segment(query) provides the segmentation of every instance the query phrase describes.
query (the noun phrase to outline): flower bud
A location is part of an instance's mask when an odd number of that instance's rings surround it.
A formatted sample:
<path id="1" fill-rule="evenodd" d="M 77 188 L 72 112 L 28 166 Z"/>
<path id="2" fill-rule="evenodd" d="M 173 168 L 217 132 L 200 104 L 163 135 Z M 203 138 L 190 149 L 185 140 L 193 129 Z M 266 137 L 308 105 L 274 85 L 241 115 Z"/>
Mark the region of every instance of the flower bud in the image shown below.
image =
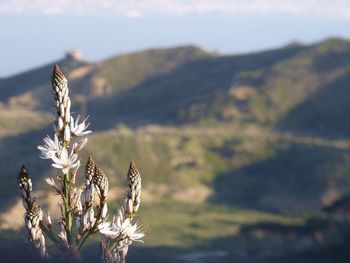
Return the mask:
<path id="1" fill-rule="evenodd" d="M 85 195 L 85 191 L 83 191 L 80 195 L 80 202 L 82 205 L 83 207 L 85 205 L 86 201 Z"/>
<path id="2" fill-rule="evenodd" d="M 128 207 L 127 205 L 128 212 L 132 213 L 133 211 L 133 201 L 130 199 L 128 199 Z"/>
<path id="3" fill-rule="evenodd" d="M 91 207 L 87 212 L 88 216 L 88 220 L 91 225 L 93 225 L 95 221 L 94 212 L 93 208 Z"/>
<path id="4" fill-rule="evenodd" d="M 59 116 L 63 118 L 65 113 L 64 105 L 62 104 L 60 104 L 59 111 Z"/>
<path id="5" fill-rule="evenodd" d="M 63 95 L 63 103 L 66 107 L 67 104 L 68 96 L 68 90 L 66 89 Z"/>
<path id="6" fill-rule="evenodd" d="M 66 107 L 65 114 L 65 122 L 68 123 L 70 122 L 70 110 L 67 108 Z"/>
<path id="7" fill-rule="evenodd" d="M 67 142 L 71 141 L 70 140 L 70 136 L 71 132 L 70 129 L 68 125 L 66 125 L 64 129 L 64 140 Z"/>
<path id="8" fill-rule="evenodd" d="M 88 228 L 88 224 L 87 226 L 88 222 L 88 219 L 89 215 L 90 214 L 86 213 L 85 214 L 83 217 L 82 222 L 84 230 Z"/>
<path id="9" fill-rule="evenodd" d="M 69 97 L 68 98 L 66 102 L 66 106 L 65 104 L 66 108 L 67 109 L 65 110 L 70 112 L 71 106 L 71 101 Z"/>
<path id="10" fill-rule="evenodd" d="M 52 222 L 51 219 L 51 218 L 47 210 L 45 210 L 43 214 L 43 223 L 49 227 L 51 227 Z"/>
<path id="11" fill-rule="evenodd" d="M 58 131 L 59 131 L 63 130 L 64 124 L 64 123 L 61 117 L 58 117 L 57 127 Z"/>
<path id="12" fill-rule="evenodd" d="M 58 91 L 57 94 L 59 100 L 61 103 L 61 101 L 63 97 L 63 93 L 60 91 Z"/>
<path id="13" fill-rule="evenodd" d="M 102 208 L 101 214 L 101 218 L 104 219 L 106 218 L 108 210 L 107 205 L 107 203 L 105 202 Z"/>

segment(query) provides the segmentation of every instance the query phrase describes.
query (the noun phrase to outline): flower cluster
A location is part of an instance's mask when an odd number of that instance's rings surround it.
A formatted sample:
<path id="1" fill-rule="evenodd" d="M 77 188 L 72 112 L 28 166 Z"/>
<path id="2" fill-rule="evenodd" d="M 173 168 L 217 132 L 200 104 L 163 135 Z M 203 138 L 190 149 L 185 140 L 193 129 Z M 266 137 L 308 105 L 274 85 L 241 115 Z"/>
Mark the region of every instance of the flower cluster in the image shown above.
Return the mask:
<path id="1" fill-rule="evenodd" d="M 25 219 L 26 226 L 29 234 L 29 239 L 33 247 L 37 249 L 42 257 L 46 257 L 47 255 L 44 235 L 40 226 L 40 223 L 43 219 L 43 213 L 40 207 L 36 198 L 32 196 L 32 183 L 27 170 L 25 166 L 22 166 L 17 180 L 18 186 L 25 210 L 26 210 Z"/>
<path id="2" fill-rule="evenodd" d="M 47 135 L 43 140 L 45 145 L 39 145 L 38 148 L 41 152 L 40 157 L 43 159 L 51 159 L 53 162 L 52 166 L 56 168 L 61 169 L 64 174 L 67 174 L 70 170 L 75 168 L 80 165 L 80 161 L 78 159 L 78 153 L 86 146 L 88 139 L 85 137 L 80 139 L 76 142 L 74 142 L 69 154 L 69 150 L 68 145 L 66 145 L 59 140 L 56 133 L 53 140 Z M 81 134 L 87 135 L 92 131 L 85 131 L 83 130 L 89 126 L 85 124 L 86 118 L 80 125 L 85 128 L 81 128 L 82 132 L 76 133 L 80 135 L 75 135 L 76 129 L 74 131 L 70 131 L 70 128 L 66 129 L 70 132 L 72 136 L 82 136 Z M 73 120 L 73 117 L 70 118 Z"/>
<path id="3" fill-rule="evenodd" d="M 85 182 L 82 188 L 76 186 L 75 179 L 80 167 L 79 153 L 87 144 L 88 140 L 87 135 L 91 133 L 88 129 L 89 125 L 86 118 L 80 122 L 81 117 L 78 115 L 75 120 L 70 111 L 71 105 L 67 80 L 59 67 L 55 65 L 52 78 L 52 84 L 55 100 L 56 116 L 53 139 L 47 135 L 43 140 L 43 145 L 39 145 L 40 158 L 51 160 L 53 167 L 62 171 L 56 178 L 45 178 L 48 185 L 63 199 L 60 205 L 61 217 L 57 223 L 60 229 L 57 239 L 53 230 L 51 218 L 47 211 L 42 211 L 36 198 L 32 196 L 32 183 L 26 168 L 22 166 L 18 182 L 18 186 L 23 203 L 26 210 L 25 221 L 33 247 L 37 249 L 42 257 L 48 256 L 45 244 L 45 235 L 68 257 L 76 257 L 80 258 L 79 254 L 82 250 L 91 236 L 98 233 L 105 237 L 101 240 L 101 257 L 103 261 L 110 263 L 120 263 L 124 262 L 129 247 L 133 241 L 139 241 L 144 235 L 138 225 L 132 223 L 132 219 L 139 208 L 141 200 L 141 176 L 135 164 L 131 161 L 127 178 L 129 188 L 124 202 L 119 211 L 118 216 L 114 216 L 112 221 L 108 221 L 108 213 L 107 200 L 109 185 L 107 176 L 95 162 L 90 155 L 85 168 Z"/>
<path id="4" fill-rule="evenodd" d="M 44 145 L 37 146 L 41 153 L 40 157 L 44 159 L 51 159 L 53 162 L 52 166 L 62 170 L 63 174 L 67 174 L 72 169 L 76 168 L 80 165 L 80 161 L 78 159 L 78 154 L 87 143 L 87 138 L 85 136 L 92 132 L 86 129 L 90 126 L 87 122 L 87 118 L 80 123 L 79 124 L 80 116 L 78 115 L 75 121 L 70 112 L 71 102 L 69 95 L 68 82 L 58 65 L 55 65 L 52 80 L 52 85 L 55 97 L 57 118 L 55 122 L 55 132 L 56 130 L 53 141 L 48 135 L 44 139 Z M 70 144 L 71 138 L 76 140 L 70 148 Z"/>
<path id="5" fill-rule="evenodd" d="M 117 217 L 114 217 L 112 222 L 105 221 L 99 225 L 99 231 L 108 238 L 106 239 L 112 242 L 103 243 L 102 240 L 101 247 L 102 257 L 106 263 L 125 262 L 125 258 L 128 251 L 128 247 L 132 244 L 133 241 L 140 241 L 144 236 L 140 228 L 137 224 L 132 224 L 132 220 L 139 208 L 141 200 L 141 176 L 133 161 L 131 162 L 129 168 L 127 179 L 129 188 L 123 204 L 119 210 Z M 108 251 L 105 249 L 108 243 L 112 243 Z"/>

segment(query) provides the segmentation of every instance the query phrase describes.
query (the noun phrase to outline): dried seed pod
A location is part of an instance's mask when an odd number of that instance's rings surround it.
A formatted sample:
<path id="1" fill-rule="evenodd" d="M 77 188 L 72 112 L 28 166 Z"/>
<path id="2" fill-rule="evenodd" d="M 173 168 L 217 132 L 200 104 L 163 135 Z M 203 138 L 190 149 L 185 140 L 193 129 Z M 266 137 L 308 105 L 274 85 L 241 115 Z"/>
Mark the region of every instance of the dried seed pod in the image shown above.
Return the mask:
<path id="1" fill-rule="evenodd" d="M 135 161 L 131 161 L 129 166 L 128 175 L 128 180 L 133 183 L 136 180 L 140 177 L 140 174 L 134 162 Z"/>
<path id="2" fill-rule="evenodd" d="M 59 92 L 60 94 L 61 95 L 57 97 L 62 97 L 63 93 L 65 93 L 68 89 L 67 84 L 67 80 L 64 75 L 62 71 L 58 65 L 56 64 L 55 64 L 52 76 L 51 83 L 53 88 L 56 93 L 57 96 Z"/>
<path id="3" fill-rule="evenodd" d="M 31 192 L 32 190 L 32 183 L 30 178 L 29 175 L 28 171 L 24 165 L 22 165 L 18 178 L 17 183 L 18 181 L 18 186 L 20 190 L 24 190 L 26 192 Z"/>
<path id="4" fill-rule="evenodd" d="M 34 247 L 39 250 L 40 254 L 42 257 L 46 257 L 47 255 L 45 243 L 45 239 L 43 235 L 42 231 L 40 227 L 40 223 L 43 219 L 43 213 L 40 207 L 36 198 L 34 198 L 32 202 L 29 206 L 28 208 L 25 216 L 25 220 L 30 237 L 30 240 Z"/>
<path id="5" fill-rule="evenodd" d="M 107 196 L 108 192 L 108 181 L 107 177 L 101 169 L 96 165 L 95 164 L 94 176 L 93 174 L 92 182 L 98 190 L 101 198 L 102 197 L 104 200 Z"/>
<path id="6" fill-rule="evenodd" d="M 141 176 L 134 162 L 132 161 L 131 160 L 130 164 L 127 177 L 129 185 L 129 190 L 127 193 L 126 201 L 124 203 L 124 209 L 127 214 L 126 217 L 131 218 L 132 218 L 137 211 L 138 211 L 141 201 Z"/>
<path id="7" fill-rule="evenodd" d="M 93 175 L 94 175 L 95 167 L 95 163 L 92 157 L 90 155 L 89 157 L 86 165 L 85 172 L 85 176 L 89 183 L 90 185 Z"/>

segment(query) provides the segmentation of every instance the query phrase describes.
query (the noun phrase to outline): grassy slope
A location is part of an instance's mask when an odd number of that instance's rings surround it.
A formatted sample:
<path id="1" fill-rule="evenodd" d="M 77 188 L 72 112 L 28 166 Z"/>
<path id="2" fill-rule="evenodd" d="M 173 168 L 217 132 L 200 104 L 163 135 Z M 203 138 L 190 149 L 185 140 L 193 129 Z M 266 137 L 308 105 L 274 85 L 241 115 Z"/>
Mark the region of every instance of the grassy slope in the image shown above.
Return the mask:
<path id="1" fill-rule="evenodd" d="M 347 175 L 350 150 L 348 142 L 337 142 L 290 136 L 285 134 L 273 133 L 255 126 L 232 126 L 228 125 L 216 128 L 183 127 L 181 131 L 174 128 L 149 127 L 133 132 L 121 128 L 117 131 L 113 131 L 96 134 L 92 139 L 88 150 L 94 153 L 96 159 L 101 161 L 106 170 L 107 174 L 114 174 L 113 180 L 122 181 L 129 160 L 133 159 L 143 172 L 145 188 L 153 189 L 153 195 L 172 197 L 179 191 L 185 194 L 189 188 L 198 190 L 198 198 L 201 198 L 203 187 L 209 187 L 215 191 L 206 197 L 213 202 L 272 211 L 317 211 L 322 204 L 322 200 L 331 186 L 341 192 L 346 192 L 350 185 L 350 181 Z M 165 195 L 160 186 L 167 186 Z"/>

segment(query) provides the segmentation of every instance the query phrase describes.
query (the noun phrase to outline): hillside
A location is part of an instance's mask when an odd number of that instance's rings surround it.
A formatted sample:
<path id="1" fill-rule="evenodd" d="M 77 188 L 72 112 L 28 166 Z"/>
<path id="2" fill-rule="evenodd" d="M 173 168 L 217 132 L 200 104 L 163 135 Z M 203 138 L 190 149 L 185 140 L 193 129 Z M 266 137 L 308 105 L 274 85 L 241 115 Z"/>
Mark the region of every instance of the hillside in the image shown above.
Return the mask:
<path id="1" fill-rule="evenodd" d="M 305 213 L 318 213 L 324 205 L 328 205 L 344 194 L 350 192 L 350 125 L 348 121 L 350 76 L 350 41 L 339 39 L 329 39 L 313 45 L 290 45 L 277 49 L 242 55 L 221 55 L 211 53 L 194 46 L 146 50 L 134 53 L 120 55 L 95 63 L 65 58 L 57 62 L 67 74 L 75 113 L 90 115 L 91 127 L 94 132 L 84 153 L 83 163 L 91 152 L 110 177 L 115 200 L 119 200 L 128 163 L 132 159 L 137 163 L 143 175 L 144 191 L 144 207 L 142 219 L 152 230 L 145 241 L 152 247 L 162 246 L 160 251 L 187 254 L 186 246 L 201 250 L 211 246 L 217 249 L 227 250 L 226 241 L 242 247 L 242 237 L 238 230 L 245 225 L 267 221 L 280 224 L 306 224 Z M 0 227 L 7 220 L 6 213 L 17 210 L 15 182 L 20 165 L 26 163 L 36 183 L 53 173 L 47 160 L 40 160 L 36 148 L 46 134 L 52 134 L 52 103 L 50 81 L 52 63 L 42 67 L 0 80 L 0 160 L 1 202 Z M 262 240 L 257 249 L 268 249 L 273 255 L 277 238 L 265 244 Z M 47 193 L 47 187 L 42 184 L 36 188 L 45 204 L 51 197 Z M 201 217 L 205 214 L 212 219 L 213 226 L 208 228 L 207 221 Z M 228 254 L 240 262 L 240 247 L 235 254 Z M 149 248 L 148 252 L 160 258 L 162 254 Z M 289 252 L 284 242 L 279 249 Z"/>
<path id="2" fill-rule="evenodd" d="M 71 80 L 71 92 L 79 111 L 84 113 L 88 110 L 97 129 L 112 128 L 119 122 L 135 126 L 151 123 L 164 124 L 194 123 L 212 121 L 237 122 L 253 122 L 299 133 L 328 137 L 346 138 L 350 128 L 345 120 L 346 116 L 337 110 L 348 106 L 345 93 L 350 72 L 350 45 L 347 40 L 330 39 L 321 43 L 309 46 L 297 45 L 289 45 L 280 49 L 252 54 L 233 56 L 221 56 L 212 54 L 193 46 L 165 49 L 153 49 L 130 54 L 120 55 L 98 63 L 88 63 L 64 60 L 58 62 L 65 69 Z M 18 105 L 33 109 L 50 110 L 50 102 L 46 98 L 50 93 L 49 78 L 51 65 L 2 80 L 0 87 L 2 102 Z M 115 116 L 104 119 L 104 115 Z M 338 129 L 328 129 L 336 125 Z"/>
<path id="3" fill-rule="evenodd" d="M 215 138 L 221 146 L 207 145 L 212 139 L 203 139 L 199 144 L 204 156 L 213 156 L 221 162 L 216 169 L 198 180 L 212 185 L 212 180 L 203 179 L 208 176 L 214 178 L 220 173 L 216 187 L 225 178 L 233 181 L 231 174 L 243 174 L 243 179 L 237 180 L 244 184 L 247 173 L 252 175 L 245 187 L 255 187 L 252 173 L 267 173 L 272 187 L 273 177 L 280 181 L 282 171 L 284 154 L 291 158 L 305 154 L 304 160 L 313 146 L 302 147 L 292 144 L 289 151 L 278 149 L 284 147 L 283 134 L 291 133 L 300 136 L 327 138 L 348 138 L 347 109 L 347 87 L 350 74 L 350 63 L 347 59 L 350 55 L 350 42 L 339 39 L 330 39 L 310 46 L 298 45 L 290 45 L 274 50 L 242 55 L 223 55 L 212 54 L 193 46 L 188 46 L 166 49 L 155 49 L 120 55 L 98 63 L 87 63 L 83 61 L 66 58 L 58 62 L 65 70 L 70 81 L 71 91 L 75 111 L 84 115 L 88 112 L 94 130 L 104 132 L 115 128 L 120 124 L 142 129 L 144 125 L 159 125 L 159 131 L 165 125 L 184 125 L 190 129 L 201 131 L 211 127 Z M 51 64 L 2 80 L 0 87 L 3 108 L 0 121 L 7 124 L 2 130 L 2 145 L 10 145 L 15 150 L 22 148 L 24 152 L 34 148 L 40 141 L 41 128 L 49 129 L 52 103 L 50 85 Z M 272 129 L 276 136 L 272 139 L 262 139 L 266 145 L 262 149 L 261 164 L 256 162 L 253 156 L 238 166 L 230 165 L 237 162 L 234 158 L 244 158 L 234 154 L 248 135 L 238 135 L 233 132 L 237 126 L 245 128 L 252 126 L 256 128 L 256 136 L 263 137 L 260 131 Z M 287 185 L 291 188 L 290 199 L 299 185 L 298 181 L 303 175 L 294 171 L 298 167 L 297 163 L 288 168 L 290 176 L 296 180 L 295 185 L 291 182 Z M 311 160 L 308 164 L 311 170 L 305 173 L 305 181 L 312 185 L 312 174 L 323 177 L 314 166 L 319 160 Z M 4 156 L 17 166 L 26 159 L 30 160 L 35 158 L 23 156 L 13 156 L 5 151 Z M 323 178 L 316 192 L 309 193 L 311 197 L 319 196 L 325 191 L 328 179 Z M 281 166 L 281 171 L 263 172 L 265 167 Z M 180 172 L 169 165 L 164 172 L 168 174 Z M 325 149 L 325 160 L 331 159 L 335 153 Z M 170 138 L 162 143 L 161 149 L 167 149 Z M 160 162 L 152 164 L 150 171 L 159 168 Z M 2 172 L 9 175 L 15 172 L 8 173 L 7 162 Z M 146 151 L 151 155 L 157 150 L 149 147 Z M 255 206 L 265 198 L 258 195 L 259 202 L 252 200 Z M 253 146 L 251 151 L 254 155 L 260 146 Z M 173 149 L 169 149 L 169 158 L 175 154 Z M 204 163 L 213 162 L 210 158 L 200 161 Z M 123 144 L 121 158 L 126 158 Z M 220 126 L 230 127 L 222 133 Z M 20 141 L 29 143 L 24 145 L 15 145 Z M 199 171 L 195 165 L 188 170 Z M 44 163 L 36 161 L 39 169 Z M 241 197 L 232 198 L 244 203 Z M 181 178 L 178 182 L 186 182 L 187 178 Z M 336 162 L 334 167 L 329 163 L 332 169 L 338 169 Z M 284 178 L 280 184 L 287 184 Z M 217 152 L 210 149 L 219 147 Z M 276 145 L 269 149 L 269 144 Z M 92 150 L 98 149 L 98 144 Z"/>

